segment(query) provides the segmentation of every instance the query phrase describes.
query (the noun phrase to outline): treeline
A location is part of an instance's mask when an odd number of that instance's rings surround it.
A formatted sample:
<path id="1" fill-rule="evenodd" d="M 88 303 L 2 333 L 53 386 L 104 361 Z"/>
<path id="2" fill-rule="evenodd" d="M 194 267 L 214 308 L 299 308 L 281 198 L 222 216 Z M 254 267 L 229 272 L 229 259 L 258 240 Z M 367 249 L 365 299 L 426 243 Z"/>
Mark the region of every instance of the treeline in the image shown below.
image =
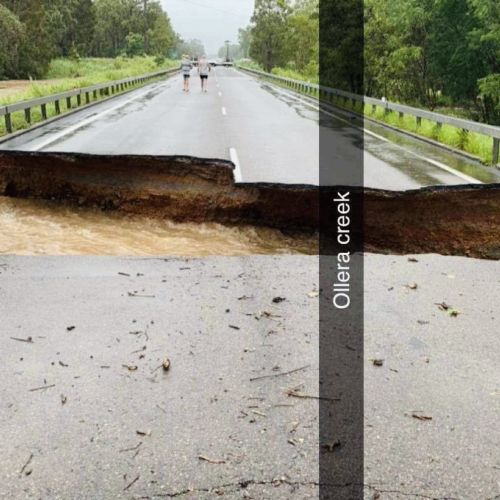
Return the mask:
<path id="1" fill-rule="evenodd" d="M 51 60 L 57 57 L 115 57 L 121 55 L 132 56 L 144 54 L 165 57 L 172 54 L 183 43 L 173 29 L 168 15 L 162 8 L 159 0 L 0 0 L 0 79 L 11 78 L 43 77 Z"/>
<path id="2" fill-rule="evenodd" d="M 318 38 L 319 0 L 256 0 L 251 26 L 239 31 L 239 54 L 243 57 L 249 57 L 260 64 L 265 70 L 270 71 L 276 67 L 286 68 L 314 78 L 318 73 L 318 55 L 319 47 Z"/>
<path id="3" fill-rule="evenodd" d="M 365 0 L 365 31 L 364 92 L 368 95 L 380 96 L 433 109 L 439 106 L 461 107 L 469 112 L 473 118 L 494 124 L 500 124 L 500 2 L 494 0 Z"/>
<path id="4" fill-rule="evenodd" d="M 257 0 L 250 28 L 240 31 L 240 55 L 249 46 L 247 54 L 269 72 L 276 67 L 295 70 L 306 77 L 318 76 L 318 57 L 321 62 L 320 79 L 322 84 L 369 96 L 380 97 L 430 109 L 453 108 L 453 113 L 494 124 L 500 124 L 500 2 L 496 0 L 363 0 L 321 0 L 321 15 L 318 17 L 318 0 Z"/>

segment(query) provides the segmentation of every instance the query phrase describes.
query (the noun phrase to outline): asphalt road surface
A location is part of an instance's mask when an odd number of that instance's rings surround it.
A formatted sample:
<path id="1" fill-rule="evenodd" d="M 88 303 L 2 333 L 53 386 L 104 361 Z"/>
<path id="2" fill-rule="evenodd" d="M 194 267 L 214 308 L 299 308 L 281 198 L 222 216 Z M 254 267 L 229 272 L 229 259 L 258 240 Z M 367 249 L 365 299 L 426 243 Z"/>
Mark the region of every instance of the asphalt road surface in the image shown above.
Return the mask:
<path id="1" fill-rule="evenodd" d="M 0 259 L 0 301 L 2 365 L 0 423 L 5 438 L 2 443 L 0 497 L 12 499 L 183 498 L 192 500 L 222 498 L 301 500 L 318 498 L 318 401 L 287 395 L 290 388 L 313 398 L 318 391 L 318 297 L 309 294 L 318 288 L 318 257 L 310 256 L 213 257 L 204 259 L 79 257 L 31 257 L 5 256 Z M 487 500 L 498 497 L 500 476 L 498 415 L 500 410 L 498 312 L 498 262 L 452 257 L 420 256 L 412 263 L 406 256 L 365 255 L 365 499 L 397 500 L 408 498 Z M 455 318 L 435 305 L 444 301 L 460 312 Z M 167 373 L 161 366 L 166 356 L 172 365 Z M 372 360 L 383 359 L 383 366 L 374 366 Z M 276 295 L 287 300 L 273 304 Z"/>
<path id="2" fill-rule="evenodd" d="M 31 131 L 2 144 L 1 149 L 118 154 L 186 155 L 232 160 L 237 166 L 235 177 L 237 182 L 277 182 L 295 184 L 318 184 L 320 180 L 318 165 L 320 161 L 319 137 L 332 149 L 322 159 L 325 168 L 321 184 L 359 184 L 363 178 L 359 170 L 363 153 L 358 131 L 347 118 L 331 110 L 324 113 L 319 127 L 319 111 L 314 101 L 254 78 L 233 68 L 217 68 L 211 74 L 208 93 L 201 93 L 198 79 L 193 71 L 190 94 L 182 92 L 181 76 L 176 76 L 96 105 Z M 464 184 L 479 179 L 484 182 L 498 181 L 498 175 L 471 162 L 435 147 L 389 132 L 383 128 L 367 124 L 364 136 L 364 184 L 371 187 L 394 189 L 405 189 L 437 184 Z"/>

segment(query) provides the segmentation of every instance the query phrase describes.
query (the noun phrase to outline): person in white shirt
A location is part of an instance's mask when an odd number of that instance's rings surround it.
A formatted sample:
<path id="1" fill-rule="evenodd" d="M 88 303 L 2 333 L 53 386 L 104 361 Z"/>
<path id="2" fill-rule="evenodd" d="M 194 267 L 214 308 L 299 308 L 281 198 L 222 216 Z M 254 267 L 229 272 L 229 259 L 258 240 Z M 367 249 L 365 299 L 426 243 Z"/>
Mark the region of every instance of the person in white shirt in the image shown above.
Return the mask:
<path id="1" fill-rule="evenodd" d="M 211 71 L 211 67 L 209 63 L 207 61 L 206 56 L 202 56 L 198 62 L 198 73 L 200 77 L 201 81 L 201 91 L 203 92 L 207 92 L 207 87 L 209 72 Z"/>
<path id="2" fill-rule="evenodd" d="M 193 65 L 188 55 L 183 55 L 182 61 L 181 64 L 181 71 L 183 75 L 183 91 L 185 92 L 189 92 L 189 82 L 191 70 L 193 67 Z"/>

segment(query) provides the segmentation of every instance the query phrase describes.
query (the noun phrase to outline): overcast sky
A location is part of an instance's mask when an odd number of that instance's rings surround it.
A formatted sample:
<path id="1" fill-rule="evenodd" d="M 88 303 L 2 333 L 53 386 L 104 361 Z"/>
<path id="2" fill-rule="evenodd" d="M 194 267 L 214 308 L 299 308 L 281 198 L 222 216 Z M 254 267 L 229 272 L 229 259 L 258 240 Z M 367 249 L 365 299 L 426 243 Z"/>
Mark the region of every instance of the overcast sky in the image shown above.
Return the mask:
<path id="1" fill-rule="evenodd" d="M 220 47 L 224 45 L 225 39 L 237 43 L 238 28 L 248 25 L 253 12 L 254 0 L 161 0 L 164 8 L 171 18 L 174 29 L 186 40 L 197 38 L 203 42 L 208 55 L 215 55 Z"/>

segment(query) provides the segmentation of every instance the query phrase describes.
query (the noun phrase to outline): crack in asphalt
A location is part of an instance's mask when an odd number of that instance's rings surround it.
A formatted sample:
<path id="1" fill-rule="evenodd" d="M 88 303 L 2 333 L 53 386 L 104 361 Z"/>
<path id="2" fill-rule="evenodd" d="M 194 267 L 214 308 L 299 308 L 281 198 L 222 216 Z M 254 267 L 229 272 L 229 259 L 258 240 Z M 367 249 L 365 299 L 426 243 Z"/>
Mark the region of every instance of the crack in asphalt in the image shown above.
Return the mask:
<path id="1" fill-rule="evenodd" d="M 364 486 L 376 492 L 383 493 L 392 493 L 407 496 L 432 500 L 461 500 L 457 497 L 447 496 L 431 496 L 419 493 L 400 491 L 402 490 L 391 490 L 383 489 L 371 485 L 365 484 Z"/>
<path id="2" fill-rule="evenodd" d="M 283 485 L 296 486 L 321 486 L 321 483 L 312 481 L 305 481 L 301 482 L 297 481 L 292 481 L 280 479 L 277 479 L 269 481 L 246 480 L 203 488 L 190 488 L 170 493 L 158 493 L 135 497 L 135 500 L 147 500 L 157 498 L 173 498 L 189 494 L 198 493 L 209 493 L 219 489 L 238 488 L 245 489 L 249 486 L 254 485 L 272 485 L 276 487 Z M 337 485 L 343 487 L 344 485 Z"/>

